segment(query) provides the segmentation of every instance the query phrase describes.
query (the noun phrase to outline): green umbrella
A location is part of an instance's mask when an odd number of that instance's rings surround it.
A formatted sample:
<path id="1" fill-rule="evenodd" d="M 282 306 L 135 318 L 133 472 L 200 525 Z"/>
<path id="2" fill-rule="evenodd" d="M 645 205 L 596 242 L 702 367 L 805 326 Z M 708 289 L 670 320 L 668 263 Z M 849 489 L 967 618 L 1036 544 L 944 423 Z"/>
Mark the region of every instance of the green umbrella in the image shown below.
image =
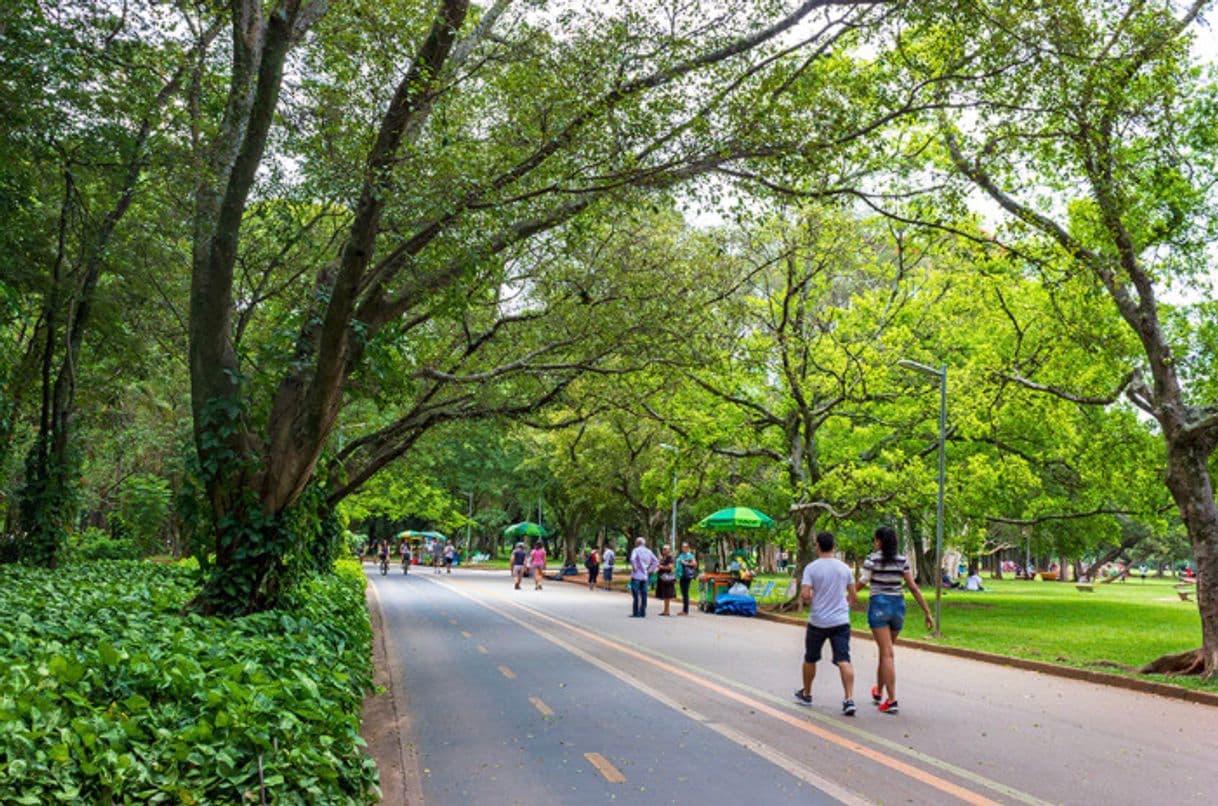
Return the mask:
<path id="1" fill-rule="evenodd" d="M 511 525 L 505 529 L 504 535 L 511 538 L 530 537 L 544 537 L 548 536 L 547 530 L 538 524 L 526 521 Z"/>
<path id="2" fill-rule="evenodd" d="M 724 530 L 770 528 L 774 526 L 774 520 L 763 513 L 747 507 L 730 507 L 714 513 L 699 521 L 697 525 L 702 529 L 717 530 Z"/>

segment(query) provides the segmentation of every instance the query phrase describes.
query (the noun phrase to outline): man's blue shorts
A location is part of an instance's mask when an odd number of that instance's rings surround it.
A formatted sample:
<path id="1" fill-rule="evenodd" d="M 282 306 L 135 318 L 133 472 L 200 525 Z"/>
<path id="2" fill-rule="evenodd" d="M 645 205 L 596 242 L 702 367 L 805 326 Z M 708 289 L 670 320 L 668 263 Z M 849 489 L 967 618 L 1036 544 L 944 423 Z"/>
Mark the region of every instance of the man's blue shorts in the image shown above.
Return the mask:
<path id="1" fill-rule="evenodd" d="M 880 595 L 874 594 L 870 596 L 868 611 L 868 623 L 871 630 L 887 627 L 896 633 L 902 630 L 905 618 L 906 606 L 904 596 Z"/>
<path id="2" fill-rule="evenodd" d="M 832 651 L 832 663 L 837 664 L 850 662 L 849 644 L 850 634 L 850 627 L 849 623 L 826 628 L 818 627 L 809 623 L 807 627 L 805 641 L 805 662 L 814 664 L 818 662 L 821 658 L 824 641 L 829 640 Z"/>

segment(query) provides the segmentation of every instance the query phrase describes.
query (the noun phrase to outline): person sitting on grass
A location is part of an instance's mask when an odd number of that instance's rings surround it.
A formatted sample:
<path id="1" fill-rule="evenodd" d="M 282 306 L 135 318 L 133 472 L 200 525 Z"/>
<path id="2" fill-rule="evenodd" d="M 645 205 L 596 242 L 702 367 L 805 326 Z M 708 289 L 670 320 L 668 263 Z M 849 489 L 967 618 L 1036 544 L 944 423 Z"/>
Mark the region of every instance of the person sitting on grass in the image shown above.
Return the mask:
<path id="1" fill-rule="evenodd" d="M 982 581 L 980 576 L 976 567 L 971 567 L 969 570 L 969 575 L 967 578 L 965 586 L 967 591 L 984 591 L 985 589 L 982 585 Z"/>

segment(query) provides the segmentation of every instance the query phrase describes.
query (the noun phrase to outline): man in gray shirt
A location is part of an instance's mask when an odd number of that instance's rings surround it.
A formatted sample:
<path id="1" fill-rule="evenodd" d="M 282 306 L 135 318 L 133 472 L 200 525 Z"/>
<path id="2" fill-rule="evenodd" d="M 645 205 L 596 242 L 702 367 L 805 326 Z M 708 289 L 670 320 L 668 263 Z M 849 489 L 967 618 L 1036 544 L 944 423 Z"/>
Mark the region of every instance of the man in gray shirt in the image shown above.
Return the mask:
<path id="1" fill-rule="evenodd" d="M 854 675 L 849 652 L 850 627 L 849 608 L 857 599 L 857 589 L 850 567 L 834 557 L 835 539 L 832 533 L 823 531 L 815 535 L 819 558 L 808 564 L 803 572 L 801 599 L 811 604 L 805 640 L 805 652 L 802 674 L 803 687 L 794 691 L 797 704 L 808 706 L 812 704 L 812 684 L 825 640 L 829 640 L 832 651 L 832 662 L 838 666 L 843 686 L 842 714 L 853 717 L 856 709 L 852 696 Z"/>

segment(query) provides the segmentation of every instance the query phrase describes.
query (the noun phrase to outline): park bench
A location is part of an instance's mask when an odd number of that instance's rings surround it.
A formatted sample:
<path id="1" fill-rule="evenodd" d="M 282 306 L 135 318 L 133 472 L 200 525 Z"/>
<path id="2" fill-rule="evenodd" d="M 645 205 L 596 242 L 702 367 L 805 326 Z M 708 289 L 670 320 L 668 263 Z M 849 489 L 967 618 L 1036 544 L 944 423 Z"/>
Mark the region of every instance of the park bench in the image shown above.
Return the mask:
<path id="1" fill-rule="evenodd" d="M 1086 592 L 1094 592 L 1094 583 L 1077 583 L 1075 586 L 1079 591 Z"/>
<path id="2" fill-rule="evenodd" d="M 1175 590 L 1181 600 L 1186 602 L 1191 601 L 1191 597 L 1194 591 L 1193 586 L 1177 586 Z"/>

